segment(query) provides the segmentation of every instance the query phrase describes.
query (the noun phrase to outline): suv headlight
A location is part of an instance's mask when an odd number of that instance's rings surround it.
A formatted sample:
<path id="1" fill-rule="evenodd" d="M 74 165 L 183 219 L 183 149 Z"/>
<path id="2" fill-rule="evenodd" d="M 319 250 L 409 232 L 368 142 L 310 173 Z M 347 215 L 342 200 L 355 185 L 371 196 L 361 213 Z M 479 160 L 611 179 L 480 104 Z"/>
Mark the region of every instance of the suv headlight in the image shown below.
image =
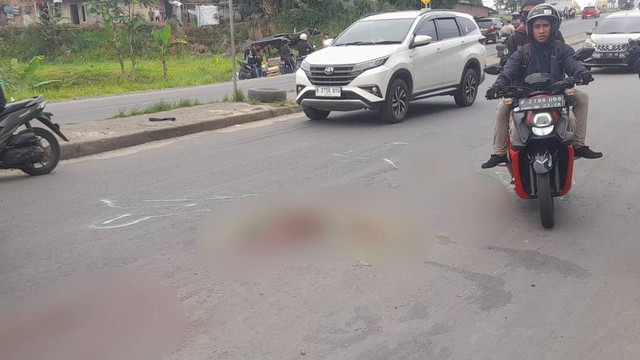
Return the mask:
<path id="1" fill-rule="evenodd" d="M 309 62 L 305 59 L 306 60 L 303 60 L 300 66 L 300 70 L 301 69 L 306 73 L 304 74 L 310 75 L 311 71 Z"/>
<path id="2" fill-rule="evenodd" d="M 589 38 L 585 41 L 584 48 L 596 48 L 596 44 Z"/>
<path id="3" fill-rule="evenodd" d="M 353 73 L 361 73 L 365 71 L 382 65 L 386 63 L 386 62 L 389 58 L 389 56 L 386 57 L 377 59 L 357 64 L 356 64 L 352 70 Z"/>

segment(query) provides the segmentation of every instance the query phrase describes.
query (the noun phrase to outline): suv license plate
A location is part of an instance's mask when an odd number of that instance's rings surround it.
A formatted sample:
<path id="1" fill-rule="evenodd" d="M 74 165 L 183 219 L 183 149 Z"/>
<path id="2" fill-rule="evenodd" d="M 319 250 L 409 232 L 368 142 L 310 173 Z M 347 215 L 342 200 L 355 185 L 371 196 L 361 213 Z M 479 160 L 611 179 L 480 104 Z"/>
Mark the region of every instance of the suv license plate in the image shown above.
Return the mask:
<path id="1" fill-rule="evenodd" d="M 601 54 L 601 58 L 605 59 L 614 58 L 619 58 L 623 57 L 621 55 L 623 54 L 616 52 L 612 52 L 614 53 L 603 53 Z"/>
<path id="2" fill-rule="evenodd" d="M 341 88 L 339 87 L 316 87 L 315 92 L 316 90 L 316 96 L 319 97 L 341 97 Z"/>

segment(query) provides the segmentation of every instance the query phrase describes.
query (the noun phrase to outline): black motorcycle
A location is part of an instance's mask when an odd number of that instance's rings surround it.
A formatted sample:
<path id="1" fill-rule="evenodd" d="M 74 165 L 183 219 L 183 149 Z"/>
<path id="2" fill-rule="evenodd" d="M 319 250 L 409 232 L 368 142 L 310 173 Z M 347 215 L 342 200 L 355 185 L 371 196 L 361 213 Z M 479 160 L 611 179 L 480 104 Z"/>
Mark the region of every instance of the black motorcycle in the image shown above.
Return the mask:
<path id="1" fill-rule="evenodd" d="M 247 79 L 251 79 L 255 77 L 251 66 L 247 63 L 240 61 L 238 61 L 240 66 L 240 69 L 238 73 L 238 79 L 243 80 Z"/>
<path id="2" fill-rule="evenodd" d="M 65 141 L 69 141 L 61 132 L 58 125 L 51 121 L 52 114 L 44 111 L 47 101 L 39 96 L 33 98 L 8 104 L 6 108 L 0 115 L 0 169 L 19 169 L 30 175 L 41 175 L 50 173 L 58 164 L 60 157 L 60 146 L 55 136 L 44 128 L 30 126 L 32 120 L 38 120 Z"/>

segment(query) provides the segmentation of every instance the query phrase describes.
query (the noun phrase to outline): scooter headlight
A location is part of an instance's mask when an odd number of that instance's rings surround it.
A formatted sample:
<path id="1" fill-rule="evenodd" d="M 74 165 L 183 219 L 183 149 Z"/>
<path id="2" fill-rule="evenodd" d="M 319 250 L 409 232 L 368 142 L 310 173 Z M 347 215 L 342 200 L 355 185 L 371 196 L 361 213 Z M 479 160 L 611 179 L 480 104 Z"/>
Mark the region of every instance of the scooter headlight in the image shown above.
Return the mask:
<path id="1" fill-rule="evenodd" d="M 532 130 L 533 133 L 538 136 L 544 136 L 548 135 L 552 133 L 554 128 L 554 125 L 549 125 L 551 126 L 543 127 L 533 127 Z"/>
<path id="2" fill-rule="evenodd" d="M 553 119 L 550 113 L 538 113 L 533 117 L 533 121 L 532 122 L 535 127 L 546 127 L 552 124 Z"/>

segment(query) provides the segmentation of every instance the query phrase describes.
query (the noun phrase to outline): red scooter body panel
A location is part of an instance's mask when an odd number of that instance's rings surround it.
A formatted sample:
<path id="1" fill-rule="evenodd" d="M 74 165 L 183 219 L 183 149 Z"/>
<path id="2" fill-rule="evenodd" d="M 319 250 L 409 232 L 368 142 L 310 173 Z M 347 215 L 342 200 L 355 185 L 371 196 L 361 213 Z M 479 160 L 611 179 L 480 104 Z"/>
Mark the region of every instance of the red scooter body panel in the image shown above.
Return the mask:
<path id="1" fill-rule="evenodd" d="M 511 145 L 509 142 L 508 147 L 510 161 L 513 169 L 511 174 L 514 178 L 515 186 L 515 191 L 518 196 L 524 199 L 530 199 L 530 196 L 524 192 L 522 185 L 521 176 L 520 178 L 519 158 L 520 150 L 516 150 L 512 149 Z"/>
<path id="2" fill-rule="evenodd" d="M 573 146 L 567 146 L 568 152 L 568 164 L 566 178 L 565 186 L 561 192 L 558 196 L 562 196 L 566 194 L 570 191 L 572 184 L 572 178 L 574 159 L 574 151 Z"/>

